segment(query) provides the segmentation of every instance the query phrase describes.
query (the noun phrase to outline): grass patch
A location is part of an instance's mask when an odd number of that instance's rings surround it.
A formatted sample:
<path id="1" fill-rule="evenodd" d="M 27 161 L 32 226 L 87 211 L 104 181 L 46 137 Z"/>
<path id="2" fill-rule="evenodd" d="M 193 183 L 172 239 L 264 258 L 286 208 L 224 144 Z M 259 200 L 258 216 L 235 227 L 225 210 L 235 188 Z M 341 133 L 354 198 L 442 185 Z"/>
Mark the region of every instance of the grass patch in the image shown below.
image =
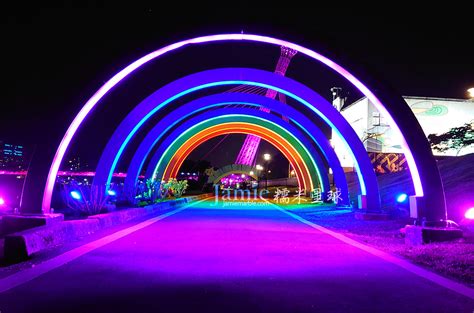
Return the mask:
<path id="1" fill-rule="evenodd" d="M 293 209 L 287 206 L 287 209 L 312 222 L 343 234 L 351 238 L 360 242 L 406 259 L 414 263 L 441 275 L 463 283 L 470 287 L 474 287 L 474 231 L 471 229 L 463 229 L 465 237 L 457 241 L 438 243 L 434 243 L 413 247 L 404 244 L 404 237 L 400 230 L 407 224 L 411 224 L 409 219 L 403 219 L 380 221 L 365 221 L 355 219 L 354 214 L 351 210 L 339 210 L 329 209 L 305 210 Z"/>

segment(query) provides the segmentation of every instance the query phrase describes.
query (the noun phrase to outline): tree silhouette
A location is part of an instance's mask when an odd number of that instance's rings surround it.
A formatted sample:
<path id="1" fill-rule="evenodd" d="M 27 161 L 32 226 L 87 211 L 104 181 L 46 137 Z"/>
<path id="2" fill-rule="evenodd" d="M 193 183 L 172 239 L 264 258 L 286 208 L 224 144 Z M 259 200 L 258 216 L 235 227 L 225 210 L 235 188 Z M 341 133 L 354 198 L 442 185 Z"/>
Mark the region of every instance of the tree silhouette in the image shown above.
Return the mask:
<path id="1" fill-rule="evenodd" d="M 452 149 L 456 150 L 456 156 L 464 148 L 474 144 L 474 123 L 467 123 L 462 126 L 452 128 L 447 132 L 439 135 L 431 134 L 427 137 L 432 149 L 442 152 Z"/>

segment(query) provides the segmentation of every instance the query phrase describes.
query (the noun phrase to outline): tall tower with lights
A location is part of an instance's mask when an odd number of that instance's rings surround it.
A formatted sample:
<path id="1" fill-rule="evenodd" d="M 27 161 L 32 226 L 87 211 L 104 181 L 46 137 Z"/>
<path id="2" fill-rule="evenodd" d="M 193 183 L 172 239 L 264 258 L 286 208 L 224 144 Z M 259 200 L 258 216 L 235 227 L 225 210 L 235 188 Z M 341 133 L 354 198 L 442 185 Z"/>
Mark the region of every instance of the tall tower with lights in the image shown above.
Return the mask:
<path id="1" fill-rule="evenodd" d="M 261 138 L 257 136 L 251 135 L 247 135 L 247 136 L 235 162 L 237 164 L 242 164 L 252 166 L 254 165 L 255 161 L 256 154 L 260 143 Z M 275 71 L 276 74 L 284 76 L 285 75 L 290 62 L 292 57 L 298 52 L 294 50 L 287 47 L 282 46 L 280 56 Z M 275 99 L 278 92 L 272 89 L 267 89 L 265 96 L 272 99 Z M 270 110 L 262 107 L 259 109 L 265 112 L 269 112 Z"/>

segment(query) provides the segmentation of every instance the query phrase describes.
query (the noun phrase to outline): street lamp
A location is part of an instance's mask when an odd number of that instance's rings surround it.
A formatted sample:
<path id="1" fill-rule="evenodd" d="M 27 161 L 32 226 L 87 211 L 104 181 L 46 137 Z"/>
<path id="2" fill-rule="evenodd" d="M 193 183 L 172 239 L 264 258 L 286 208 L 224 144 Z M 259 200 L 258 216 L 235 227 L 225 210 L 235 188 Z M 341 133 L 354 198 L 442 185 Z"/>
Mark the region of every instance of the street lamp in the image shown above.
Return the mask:
<path id="1" fill-rule="evenodd" d="M 263 169 L 263 167 L 259 164 L 256 165 L 257 175 L 257 188 L 261 187 L 259 185 L 259 184 L 261 172 Z"/>

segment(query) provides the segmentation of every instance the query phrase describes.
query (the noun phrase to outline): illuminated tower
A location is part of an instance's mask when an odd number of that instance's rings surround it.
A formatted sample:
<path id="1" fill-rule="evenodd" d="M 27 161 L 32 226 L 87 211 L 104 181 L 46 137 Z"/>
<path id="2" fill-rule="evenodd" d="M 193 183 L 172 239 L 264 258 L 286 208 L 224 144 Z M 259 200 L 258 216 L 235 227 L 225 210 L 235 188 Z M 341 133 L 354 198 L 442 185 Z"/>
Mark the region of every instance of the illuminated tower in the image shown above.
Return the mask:
<path id="1" fill-rule="evenodd" d="M 235 162 L 237 164 L 242 164 L 246 165 L 253 166 L 261 138 L 257 136 L 251 135 L 247 135 L 247 136 Z M 275 71 L 276 74 L 284 76 L 292 57 L 298 52 L 289 48 L 282 46 L 281 49 L 281 53 Z M 274 100 L 278 92 L 272 89 L 267 89 L 265 96 Z M 260 110 L 267 112 L 271 111 L 266 108 L 261 107 Z"/>

